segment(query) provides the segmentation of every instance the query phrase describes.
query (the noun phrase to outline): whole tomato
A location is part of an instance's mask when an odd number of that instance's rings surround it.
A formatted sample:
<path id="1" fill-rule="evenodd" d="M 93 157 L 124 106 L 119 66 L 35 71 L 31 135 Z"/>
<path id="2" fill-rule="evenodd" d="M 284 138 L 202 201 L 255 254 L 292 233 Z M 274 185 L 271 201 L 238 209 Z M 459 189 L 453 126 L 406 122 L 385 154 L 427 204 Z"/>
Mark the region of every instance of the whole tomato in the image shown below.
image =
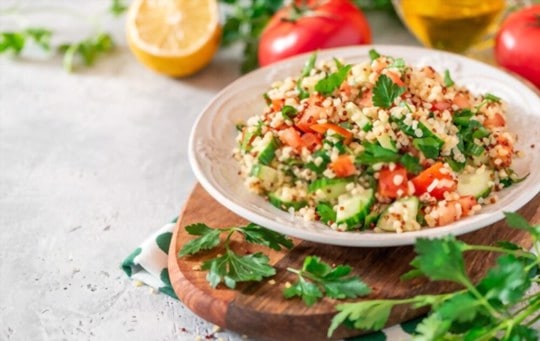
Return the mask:
<path id="1" fill-rule="evenodd" d="M 262 33 L 260 39 L 258 53 L 259 65 L 264 66 L 294 55 L 319 49 L 351 45 L 371 43 L 371 30 L 362 12 L 348 0 L 304 1 L 297 0 L 291 5 L 285 7 L 276 12 Z"/>
<path id="2" fill-rule="evenodd" d="M 496 37 L 495 44 L 495 58 L 498 64 L 509 70 L 514 72 L 527 79 L 540 88 L 540 5 L 535 5 L 520 10 L 510 15 L 503 23 Z"/>

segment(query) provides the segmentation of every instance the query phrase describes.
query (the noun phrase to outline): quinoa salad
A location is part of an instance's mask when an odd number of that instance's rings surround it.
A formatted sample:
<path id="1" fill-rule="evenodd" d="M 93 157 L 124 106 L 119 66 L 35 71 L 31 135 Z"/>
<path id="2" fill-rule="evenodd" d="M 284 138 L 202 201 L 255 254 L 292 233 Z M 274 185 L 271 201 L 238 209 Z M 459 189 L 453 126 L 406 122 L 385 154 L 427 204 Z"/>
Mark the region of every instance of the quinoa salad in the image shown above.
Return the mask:
<path id="1" fill-rule="evenodd" d="M 321 221 L 334 230 L 367 230 L 398 233 L 446 225 L 478 212 L 482 206 L 497 201 L 496 192 L 521 180 L 511 169 L 513 158 L 520 154 L 513 148 L 516 136 L 507 131 L 504 102 L 494 94 L 473 94 L 465 87 L 454 83 L 448 70 L 441 74 L 429 66 L 418 68 L 407 65 L 404 59 L 381 55 L 372 49 L 366 62 L 352 65 L 338 59 L 318 61 L 316 54 L 311 55 L 298 75 L 274 82 L 264 96 L 266 105 L 263 111 L 238 124 L 237 146 L 232 153 L 240 166 L 239 174 L 249 190 L 267 198 L 272 205 L 309 221 Z"/>

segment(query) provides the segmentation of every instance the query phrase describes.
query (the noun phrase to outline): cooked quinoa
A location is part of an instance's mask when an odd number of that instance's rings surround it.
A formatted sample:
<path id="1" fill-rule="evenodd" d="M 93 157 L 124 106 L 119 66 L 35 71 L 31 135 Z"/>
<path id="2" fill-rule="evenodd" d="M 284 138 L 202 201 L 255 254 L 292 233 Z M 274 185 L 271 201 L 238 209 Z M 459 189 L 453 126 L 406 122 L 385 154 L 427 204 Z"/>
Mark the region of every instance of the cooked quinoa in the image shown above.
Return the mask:
<path id="1" fill-rule="evenodd" d="M 300 75 L 275 82 L 264 95 L 267 104 L 262 113 L 253 116 L 240 126 L 234 156 L 240 164 L 240 174 L 249 190 L 265 197 L 274 205 L 310 221 L 321 221 L 336 230 L 371 230 L 397 233 L 445 225 L 478 212 L 483 205 L 495 202 L 497 198 L 495 193 L 519 180 L 511 169 L 515 137 L 506 130 L 505 103 L 493 94 L 473 94 L 464 87 L 453 83 L 450 73 L 439 74 L 431 67 L 416 68 L 406 64 L 403 59 L 380 55 L 372 50 L 371 59 L 359 64 L 351 65 L 336 59 L 316 62 L 316 55 L 311 55 Z"/>

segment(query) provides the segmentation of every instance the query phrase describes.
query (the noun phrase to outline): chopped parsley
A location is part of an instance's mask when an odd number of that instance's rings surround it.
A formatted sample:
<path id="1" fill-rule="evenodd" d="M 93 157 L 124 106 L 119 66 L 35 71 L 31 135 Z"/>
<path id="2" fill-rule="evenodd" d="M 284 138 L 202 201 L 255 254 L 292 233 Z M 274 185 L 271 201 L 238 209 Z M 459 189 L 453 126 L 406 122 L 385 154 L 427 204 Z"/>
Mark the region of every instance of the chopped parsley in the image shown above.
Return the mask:
<path id="1" fill-rule="evenodd" d="M 315 86 L 315 90 L 320 93 L 324 95 L 330 95 L 337 89 L 338 89 L 346 78 L 352 66 L 353 65 L 338 65 L 338 70 L 335 72 L 328 75 L 324 78 L 318 81 Z"/>
<path id="2" fill-rule="evenodd" d="M 370 49 L 368 52 L 369 56 L 371 61 L 373 61 L 377 59 L 381 56 L 375 49 Z"/>
<path id="3" fill-rule="evenodd" d="M 309 93 L 304 89 L 302 85 L 303 79 L 304 78 L 310 75 L 311 70 L 314 68 L 316 61 L 317 57 L 317 53 L 315 51 L 306 62 L 302 70 L 300 78 L 298 80 L 297 85 L 297 89 L 299 93 L 299 97 L 301 100 L 309 97 Z"/>
<path id="4" fill-rule="evenodd" d="M 444 83 L 446 87 L 450 87 L 454 85 L 455 84 L 452 78 L 451 77 L 450 73 L 448 69 L 445 69 L 444 74 Z"/>
<path id="5" fill-rule="evenodd" d="M 297 109 L 292 106 L 288 105 L 286 105 L 282 107 L 281 112 L 284 119 L 291 120 L 297 113 Z"/>
<path id="6" fill-rule="evenodd" d="M 384 109 L 390 108 L 396 98 L 397 98 L 406 91 L 406 87 L 401 87 L 394 83 L 387 75 L 381 74 L 375 84 L 373 89 L 373 93 L 372 100 L 374 105 Z"/>

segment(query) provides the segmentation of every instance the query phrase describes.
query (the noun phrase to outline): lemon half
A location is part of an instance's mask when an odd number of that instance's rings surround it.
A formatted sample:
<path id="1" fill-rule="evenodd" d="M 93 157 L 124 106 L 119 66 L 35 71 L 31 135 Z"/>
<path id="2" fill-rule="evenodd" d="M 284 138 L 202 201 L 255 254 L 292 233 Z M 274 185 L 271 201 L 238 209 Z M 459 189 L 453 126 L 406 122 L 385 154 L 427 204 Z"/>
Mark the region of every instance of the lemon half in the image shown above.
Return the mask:
<path id="1" fill-rule="evenodd" d="M 198 71 L 208 64 L 218 49 L 221 33 L 219 22 L 218 6 L 216 0 L 136 0 L 131 4 L 127 17 L 127 38 L 130 49 L 143 64 L 159 73 L 176 77 L 188 76 Z"/>

